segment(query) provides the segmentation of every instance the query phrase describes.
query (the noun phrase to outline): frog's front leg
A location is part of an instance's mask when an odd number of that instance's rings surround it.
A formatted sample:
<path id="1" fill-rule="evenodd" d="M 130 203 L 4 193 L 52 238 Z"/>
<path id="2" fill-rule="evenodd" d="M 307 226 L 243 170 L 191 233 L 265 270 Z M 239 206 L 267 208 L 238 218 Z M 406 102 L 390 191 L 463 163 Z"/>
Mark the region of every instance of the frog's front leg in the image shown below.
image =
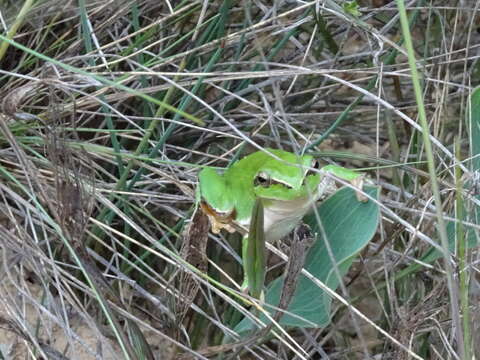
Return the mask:
<path id="1" fill-rule="evenodd" d="M 367 199 L 362 191 L 364 180 L 365 174 L 360 173 L 346 168 L 334 165 L 327 165 L 322 168 L 323 173 L 324 172 L 333 174 L 336 177 L 343 180 L 348 182 L 355 188 L 357 200 L 361 202 L 365 202 L 369 200 Z"/>

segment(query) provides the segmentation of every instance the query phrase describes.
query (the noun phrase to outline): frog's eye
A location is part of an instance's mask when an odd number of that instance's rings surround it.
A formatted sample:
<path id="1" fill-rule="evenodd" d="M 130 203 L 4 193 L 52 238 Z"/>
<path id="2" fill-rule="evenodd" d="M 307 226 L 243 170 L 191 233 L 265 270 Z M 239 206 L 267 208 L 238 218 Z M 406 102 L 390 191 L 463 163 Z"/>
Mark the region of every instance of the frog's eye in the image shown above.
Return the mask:
<path id="1" fill-rule="evenodd" d="M 263 187 L 271 185 L 272 182 L 270 177 L 267 173 L 261 172 L 259 172 L 255 178 L 254 181 L 254 186 L 261 186 Z"/>

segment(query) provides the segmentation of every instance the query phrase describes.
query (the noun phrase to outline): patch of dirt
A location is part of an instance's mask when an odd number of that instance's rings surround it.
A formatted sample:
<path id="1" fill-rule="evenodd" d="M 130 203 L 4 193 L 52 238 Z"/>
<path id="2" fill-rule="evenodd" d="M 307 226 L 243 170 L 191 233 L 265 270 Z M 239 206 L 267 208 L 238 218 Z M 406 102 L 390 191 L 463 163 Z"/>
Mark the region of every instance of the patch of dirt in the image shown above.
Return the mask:
<path id="1" fill-rule="evenodd" d="M 97 329 L 93 319 L 89 319 L 75 310 L 68 304 L 62 305 L 58 296 L 49 301 L 45 294 L 44 289 L 40 284 L 30 281 L 29 275 L 15 270 L 9 270 L 0 283 L 0 352 L 6 360 L 38 358 L 39 354 L 32 349 L 42 348 L 45 352 L 48 359 L 62 359 L 62 355 L 68 360 L 113 360 L 118 359 L 122 352 L 117 343 L 102 335 Z M 152 331 L 142 329 L 145 337 L 155 355 L 158 359 L 162 359 L 172 352 L 173 348 L 170 342 Z M 55 312 L 65 308 L 68 314 L 59 314 Z M 63 318 L 68 318 L 68 323 L 60 324 Z M 33 345 L 33 341 L 39 341 L 41 345 Z"/>

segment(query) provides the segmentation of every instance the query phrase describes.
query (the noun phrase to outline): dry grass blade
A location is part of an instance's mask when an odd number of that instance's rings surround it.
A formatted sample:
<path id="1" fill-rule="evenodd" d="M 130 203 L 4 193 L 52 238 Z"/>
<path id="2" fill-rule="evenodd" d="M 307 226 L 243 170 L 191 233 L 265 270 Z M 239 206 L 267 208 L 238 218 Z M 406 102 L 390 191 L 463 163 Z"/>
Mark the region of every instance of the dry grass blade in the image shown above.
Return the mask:
<path id="1" fill-rule="evenodd" d="M 286 310 L 291 301 L 296 288 L 299 276 L 304 265 L 305 258 L 309 249 L 314 242 L 314 238 L 310 231 L 309 227 L 307 225 L 303 225 L 296 229 L 293 236 L 293 240 L 290 246 L 288 261 L 284 271 L 284 281 L 277 312 L 273 318 L 277 323 L 283 314 L 282 310 Z M 274 325 L 271 323 L 270 327 Z"/>
<path id="2" fill-rule="evenodd" d="M 196 358 L 235 357 L 263 359 L 331 358 L 336 359 L 390 358 L 459 359 L 463 331 L 465 360 L 470 360 L 477 349 L 479 247 L 477 143 L 474 122 L 466 124 L 470 91 L 480 84 L 479 49 L 480 2 L 431 0 L 404 1 L 408 18 L 401 20 L 412 35 L 411 52 L 415 55 L 425 112 L 420 110 L 430 129 L 431 154 L 426 155 L 414 92 L 396 0 L 331 1 L 168 1 L 86 0 L 59 2 L 2 0 L 0 7 L 0 312 L 0 356 L 8 359 L 63 358 L 85 360 Z M 320 329 L 282 326 L 291 318 L 303 277 L 312 277 L 302 267 L 309 243 L 291 242 L 290 257 L 271 254 L 282 246 L 270 248 L 265 290 L 284 275 L 279 308 L 268 309 L 238 291 L 242 261 L 239 240 L 225 233 L 209 234 L 208 220 L 193 212 L 199 169 L 209 165 L 221 170 L 251 152 L 272 147 L 314 156 L 321 162 L 365 171 L 367 180 L 382 188 L 380 228 L 343 278 L 341 296 L 313 277 L 312 287 L 333 296 L 331 322 Z M 452 283 L 460 282 L 461 327 L 453 324 L 449 309 L 452 292 L 445 285 L 448 266 Z M 436 227 L 440 214 L 445 219 L 448 247 L 458 252 L 442 260 Z M 433 202 L 427 162 L 434 165 L 439 194 Z M 305 310 L 317 309 L 318 300 L 304 297 Z M 247 319 L 258 328 L 248 333 L 239 326 Z M 453 157 L 453 139 L 459 140 Z"/>
<path id="3" fill-rule="evenodd" d="M 202 273 L 207 273 L 208 261 L 206 255 L 206 250 L 208 238 L 208 234 L 210 226 L 208 217 L 198 207 L 192 218 L 184 237 L 180 251 L 180 257 Z M 178 295 L 175 299 L 175 314 L 177 325 L 176 334 L 176 338 L 180 340 L 181 332 L 183 327 L 182 323 L 190 307 L 196 298 L 200 285 L 194 274 L 186 269 L 180 269 L 178 274 L 174 278 L 176 285 Z"/>
<path id="4" fill-rule="evenodd" d="M 289 253 L 287 264 L 284 271 L 284 279 L 279 302 L 275 313 L 272 318 L 270 323 L 264 328 L 259 330 L 249 337 L 239 343 L 228 344 L 232 346 L 223 349 L 223 351 L 232 350 L 237 350 L 230 356 L 233 358 L 245 350 L 245 347 L 250 346 L 261 341 L 268 341 L 270 332 L 275 326 L 279 327 L 278 323 L 281 318 L 286 312 L 289 305 L 294 295 L 298 280 L 301 273 L 308 250 L 314 242 L 314 238 L 310 228 L 305 224 L 301 224 L 294 232 L 293 238 L 290 245 L 288 253 Z"/>
<path id="5" fill-rule="evenodd" d="M 64 356 L 59 352 L 47 344 L 40 342 L 37 343 L 36 339 L 33 339 L 26 333 L 13 321 L 0 317 L 0 328 L 8 332 L 14 333 L 28 343 L 29 343 L 35 348 L 39 349 L 42 356 L 44 356 L 48 359 L 55 360 L 69 360 L 69 358 Z"/>
<path id="6" fill-rule="evenodd" d="M 66 140 L 64 132 L 65 124 L 50 124 L 47 128 L 52 129 L 48 135 L 47 155 L 54 167 L 54 175 L 56 188 L 58 209 L 56 213 L 66 239 L 71 242 L 73 249 L 76 253 L 72 260 L 80 260 L 82 271 L 87 273 L 99 301 L 108 313 L 108 317 L 112 320 L 111 324 L 119 337 L 120 346 L 125 348 L 129 358 L 154 360 L 153 353 L 138 326 L 132 320 L 127 319 L 127 332 L 125 335 L 117 316 L 106 302 L 107 297 L 121 309 L 128 310 L 128 307 L 114 288 L 107 281 L 88 252 L 85 245 L 87 220 L 93 209 L 93 198 L 94 184 L 90 183 L 89 186 L 85 186 L 83 178 L 91 181 L 92 175 L 85 172 L 92 168 L 88 164 L 88 159 L 85 152 L 74 153 L 70 148 L 65 145 Z M 72 116 L 71 128 L 76 129 L 74 112 Z M 98 327 L 103 328 L 99 322 Z M 50 111 L 53 118 L 54 112 Z"/>

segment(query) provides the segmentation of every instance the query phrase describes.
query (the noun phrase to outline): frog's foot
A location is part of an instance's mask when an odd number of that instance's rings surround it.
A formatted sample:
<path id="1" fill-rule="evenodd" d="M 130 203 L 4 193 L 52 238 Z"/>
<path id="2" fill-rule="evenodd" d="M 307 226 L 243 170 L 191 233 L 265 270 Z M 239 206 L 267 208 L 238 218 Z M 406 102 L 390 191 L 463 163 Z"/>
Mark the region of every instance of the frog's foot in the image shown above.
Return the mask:
<path id="1" fill-rule="evenodd" d="M 204 202 L 201 202 L 200 206 L 201 206 L 202 211 L 206 214 L 209 219 L 211 226 L 212 232 L 215 234 L 219 234 L 222 229 L 226 230 L 230 233 L 234 233 L 236 230 L 233 225 L 235 216 L 235 212 L 234 210 L 227 212 L 223 213 L 215 211 L 211 206 Z"/>
<path id="2" fill-rule="evenodd" d="M 360 176 L 351 181 L 352 186 L 356 189 L 355 191 L 356 197 L 359 202 L 364 202 L 362 203 L 368 202 L 368 199 L 363 191 L 363 186 L 365 178 L 364 174 Z"/>

